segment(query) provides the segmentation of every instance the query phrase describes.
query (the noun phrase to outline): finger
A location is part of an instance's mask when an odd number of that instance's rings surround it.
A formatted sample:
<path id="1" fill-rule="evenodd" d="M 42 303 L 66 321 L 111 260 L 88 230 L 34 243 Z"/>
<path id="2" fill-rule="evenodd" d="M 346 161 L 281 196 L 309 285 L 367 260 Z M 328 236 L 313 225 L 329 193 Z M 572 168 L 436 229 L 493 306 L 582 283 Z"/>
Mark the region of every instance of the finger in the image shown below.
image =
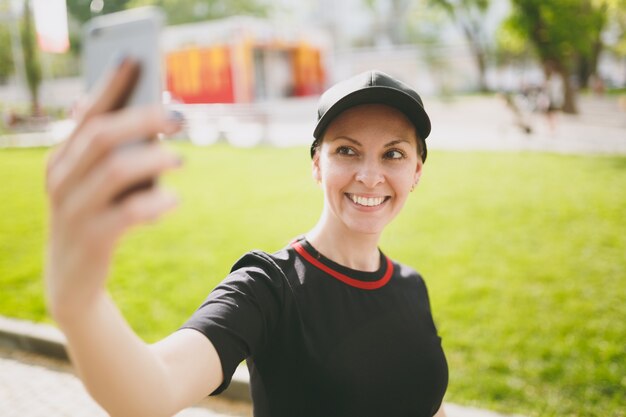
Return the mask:
<path id="1" fill-rule="evenodd" d="M 45 188 L 49 194 L 51 190 L 51 178 L 53 174 L 53 170 L 59 160 L 63 144 L 61 147 L 53 150 L 47 155 L 46 165 Z"/>
<path id="2" fill-rule="evenodd" d="M 136 225 L 154 222 L 164 214 L 177 206 L 178 200 L 174 194 L 159 188 L 151 189 L 135 193 L 124 200 L 118 205 L 111 207 L 107 212 L 103 219 L 108 230 L 114 233 L 115 237 L 119 237 L 122 233 L 131 227 Z"/>
<path id="3" fill-rule="evenodd" d="M 94 169 L 101 161 L 125 143 L 141 140 L 141 138 L 151 138 L 162 132 L 168 134 L 175 133 L 181 126 L 181 121 L 175 118 L 167 117 L 159 104 L 148 108 L 129 108 L 117 112 L 99 116 L 91 120 L 84 128 L 84 139 L 81 144 L 77 144 L 68 151 L 63 159 L 63 164 L 59 163 L 50 174 L 50 188 L 56 201 L 62 201 L 70 190 L 86 177 L 90 170 Z"/>
<path id="4" fill-rule="evenodd" d="M 164 172 L 179 167 L 181 163 L 180 157 L 166 150 L 157 144 L 140 144 L 135 147 L 120 150 L 113 155 L 104 163 L 86 177 L 72 192 L 64 203 L 63 208 L 65 212 L 78 219 L 89 213 L 99 211 L 118 201 L 120 194 L 139 183 L 154 179 Z"/>
<path id="5" fill-rule="evenodd" d="M 113 69 L 104 74 L 88 97 L 82 102 L 80 107 L 77 111 L 77 125 L 68 139 L 59 149 L 49 163 L 50 169 L 54 169 L 55 165 L 64 158 L 65 154 L 70 151 L 72 144 L 80 139 L 83 128 L 83 125 L 91 118 L 107 112 L 119 109 L 123 106 L 130 96 L 140 75 L 140 67 L 139 63 L 131 58 L 127 57 L 122 59 L 118 65 Z"/>
<path id="6" fill-rule="evenodd" d="M 116 69 L 110 71 L 101 78 L 95 86 L 93 92 L 89 97 L 83 110 L 79 112 L 79 120 L 87 120 L 92 117 L 108 112 L 118 110 L 122 108 L 130 97 L 139 78 L 141 68 L 139 62 L 129 57 L 125 57 L 120 62 Z"/>

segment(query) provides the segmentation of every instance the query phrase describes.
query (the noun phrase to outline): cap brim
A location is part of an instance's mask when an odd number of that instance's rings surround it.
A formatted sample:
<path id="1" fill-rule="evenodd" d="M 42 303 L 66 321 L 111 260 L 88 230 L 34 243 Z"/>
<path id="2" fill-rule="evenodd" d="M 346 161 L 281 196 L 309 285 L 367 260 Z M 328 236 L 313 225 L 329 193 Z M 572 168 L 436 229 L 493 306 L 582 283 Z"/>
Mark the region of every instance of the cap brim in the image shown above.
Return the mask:
<path id="1" fill-rule="evenodd" d="M 425 140 L 431 132 L 431 122 L 422 105 L 416 100 L 408 94 L 402 91 L 391 87 L 381 86 L 369 86 L 353 92 L 340 99 L 329 108 L 318 121 L 313 134 L 316 139 L 320 139 L 326 129 L 332 120 L 344 111 L 355 106 L 367 104 L 384 104 L 398 109 L 414 124 L 421 140 Z"/>

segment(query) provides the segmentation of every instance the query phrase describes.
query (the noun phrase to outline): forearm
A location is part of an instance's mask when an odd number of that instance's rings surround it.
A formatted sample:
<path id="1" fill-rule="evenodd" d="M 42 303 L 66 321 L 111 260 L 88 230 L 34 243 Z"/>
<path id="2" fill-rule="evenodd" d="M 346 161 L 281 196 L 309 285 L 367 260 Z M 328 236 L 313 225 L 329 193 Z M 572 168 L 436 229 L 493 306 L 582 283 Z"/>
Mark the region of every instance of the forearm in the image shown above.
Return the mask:
<path id="1" fill-rule="evenodd" d="M 148 416 L 171 415 L 175 412 L 167 372 L 167 368 L 155 353 L 135 334 L 112 301 L 103 291 L 87 309 L 71 319 L 59 320 L 59 325 L 67 337 L 70 356 L 90 394 L 113 416 Z"/>
<path id="2" fill-rule="evenodd" d="M 153 221 L 176 205 L 174 196 L 156 185 L 147 189 L 135 187 L 180 166 L 180 158 L 165 149 L 156 141 L 145 142 L 140 146 L 126 146 L 142 138 L 152 138 L 159 134 L 173 134 L 181 128 L 181 118 L 165 113 L 161 105 L 117 109 L 135 85 L 140 66 L 135 60 L 126 57 L 103 80 L 103 84 L 92 93 L 71 134 L 48 159 L 46 179 L 50 218 L 50 231 L 45 277 L 48 309 L 67 337 L 70 356 L 90 393 L 113 416 L 150 416 L 171 415 L 190 400 L 180 394 L 180 382 L 170 376 L 184 358 L 185 347 L 180 347 L 168 362 L 134 333 L 104 290 L 112 255 L 120 238 L 132 227 Z"/>

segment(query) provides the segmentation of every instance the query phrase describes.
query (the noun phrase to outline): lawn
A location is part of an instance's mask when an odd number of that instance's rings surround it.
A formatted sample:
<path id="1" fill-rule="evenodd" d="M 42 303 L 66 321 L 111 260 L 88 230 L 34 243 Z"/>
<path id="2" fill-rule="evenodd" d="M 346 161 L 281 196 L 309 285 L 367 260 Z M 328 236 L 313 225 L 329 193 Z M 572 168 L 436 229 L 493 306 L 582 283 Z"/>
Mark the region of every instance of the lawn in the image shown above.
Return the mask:
<path id="1" fill-rule="evenodd" d="M 432 151 L 420 186 L 412 195 L 402 215 L 386 230 L 381 247 L 387 254 L 420 270 L 428 283 L 434 314 L 449 361 L 451 379 L 446 401 L 532 416 L 626 416 L 626 157 L 567 156 L 531 153 L 464 153 Z M 164 179 L 181 196 L 181 207 L 156 225 L 137 229 L 125 238 L 117 253 L 109 288 L 131 324 L 146 340 L 153 341 L 176 329 L 189 316 L 240 255 L 251 248 L 276 251 L 313 225 L 321 207 L 321 193 L 311 178 L 307 149 L 236 149 L 221 145 L 203 149 L 177 143 L 172 146 L 185 157 L 185 168 Z M 41 279 L 46 222 L 42 175 L 47 150 L 4 150 L 0 154 L 0 315 L 47 322 Z"/>

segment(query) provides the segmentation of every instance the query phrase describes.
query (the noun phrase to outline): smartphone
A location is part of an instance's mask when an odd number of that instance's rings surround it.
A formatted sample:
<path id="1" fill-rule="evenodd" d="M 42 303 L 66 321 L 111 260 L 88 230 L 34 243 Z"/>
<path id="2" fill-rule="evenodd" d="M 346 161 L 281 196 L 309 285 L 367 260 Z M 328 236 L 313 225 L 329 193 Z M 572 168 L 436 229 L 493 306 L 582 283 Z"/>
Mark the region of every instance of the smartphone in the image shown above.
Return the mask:
<path id="1" fill-rule="evenodd" d="M 89 93 L 106 73 L 113 70 L 124 57 L 132 58 L 139 63 L 139 76 L 134 89 L 123 105 L 134 106 L 153 104 L 162 102 L 164 79 L 162 68 L 163 59 L 160 46 L 161 33 L 165 20 L 163 11 L 156 7 L 143 7 L 105 15 L 94 18 L 85 25 L 83 36 L 83 71 L 86 89 Z"/>
<path id="2" fill-rule="evenodd" d="M 162 103 L 164 79 L 162 68 L 163 59 L 160 46 L 161 32 L 165 21 L 164 14 L 158 7 L 143 7 L 105 15 L 94 18 L 85 25 L 83 33 L 83 71 L 86 90 L 90 92 L 98 87 L 98 83 L 125 58 L 130 58 L 138 63 L 138 71 L 133 88 L 108 110 L 112 111 L 127 106 L 142 106 Z M 133 185 L 116 196 L 114 202 L 120 201 L 135 191 L 144 190 L 153 186 L 157 179 L 150 179 Z M 145 144 L 154 138 L 138 138 L 119 148 L 122 150 L 127 147 Z"/>

